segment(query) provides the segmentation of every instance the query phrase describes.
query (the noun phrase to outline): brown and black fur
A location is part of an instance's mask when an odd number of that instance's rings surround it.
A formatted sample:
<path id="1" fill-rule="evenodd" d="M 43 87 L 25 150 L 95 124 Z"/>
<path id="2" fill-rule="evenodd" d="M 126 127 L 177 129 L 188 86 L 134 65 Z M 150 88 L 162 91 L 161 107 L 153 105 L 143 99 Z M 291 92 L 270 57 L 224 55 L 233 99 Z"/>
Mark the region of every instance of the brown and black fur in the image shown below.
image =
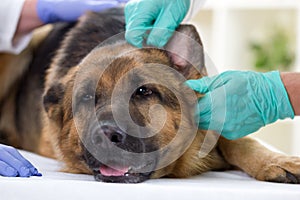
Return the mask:
<path id="1" fill-rule="evenodd" d="M 177 155 L 186 141 L 181 140 L 163 154 L 157 153 L 155 161 L 148 163 L 152 170 L 148 172 L 136 172 L 136 168 L 143 167 L 143 159 L 136 161 L 136 166 L 132 165 L 132 172 L 126 177 L 105 177 L 97 170 L 104 164 L 96 159 L 83 143 L 91 145 L 103 155 L 105 163 L 117 167 L 132 164 L 129 157 L 118 155 L 111 156 L 111 146 L 103 142 L 107 138 L 120 148 L 128 152 L 145 153 L 152 152 L 168 145 L 175 136 L 181 125 L 186 135 L 194 136 L 190 129 L 195 125 L 194 118 L 194 102 L 190 97 L 191 91 L 183 83 L 185 79 L 196 79 L 206 75 L 202 45 L 200 38 L 194 27 L 189 25 L 181 25 L 177 31 L 184 34 L 198 43 L 201 48 L 194 49 L 188 40 L 182 40 L 175 35 L 170 41 L 165 48 L 172 52 L 153 48 L 137 49 L 125 42 L 124 38 L 120 37 L 117 41 L 112 40 L 104 45 L 97 46 L 102 42 L 112 36 L 124 31 L 124 23 L 123 14 L 116 10 L 111 10 L 104 13 L 90 13 L 80 19 L 76 25 L 70 24 L 57 25 L 34 53 L 34 58 L 29 68 L 21 72 L 10 72 L 14 77 L 7 88 L 1 94 L 0 142 L 36 152 L 51 157 L 57 158 L 65 163 L 64 171 L 75 173 L 86 173 L 95 175 L 96 180 L 108 182 L 117 182 L 134 183 L 144 181 L 150 178 L 171 177 L 178 177 L 183 178 L 213 170 L 226 170 L 234 167 L 242 170 L 258 180 L 288 183 L 300 183 L 300 159 L 275 153 L 267 149 L 254 140 L 248 137 L 233 141 L 220 137 L 215 146 L 205 157 L 199 156 L 199 152 L 205 137 L 214 144 L 217 136 L 202 130 L 198 130 L 192 142 L 179 158 L 163 168 L 156 169 L 157 165 L 165 160 Z M 153 118 L 148 115 L 150 107 L 157 104 L 162 105 L 167 114 L 166 121 L 159 133 L 151 137 L 145 138 L 137 138 L 129 135 L 130 131 L 141 136 L 145 133 L 140 132 L 129 125 L 131 120 L 141 127 L 146 127 Z M 112 109 L 123 112 L 124 99 L 120 98 L 113 106 L 110 101 L 113 91 L 121 78 L 123 78 L 121 84 L 124 94 L 137 85 L 143 85 L 139 89 L 132 93 L 129 102 L 129 111 L 131 119 L 125 119 L 123 126 L 128 121 L 128 127 L 118 127 L 112 115 Z M 155 80 L 159 80 L 169 84 L 169 89 L 163 85 L 147 83 Z M 3 65 L 0 76 L 8 76 Z M 164 117 L 157 114 L 153 117 L 159 122 Z M 161 64 L 170 68 L 155 68 L 156 64 Z M 91 114 L 96 113 L 97 121 L 93 121 Z M 180 103 L 175 94 L 179 95 L 184 101 Z M 189 62 L 179 56 L 189 57 Z M 7 56 L 2 58 L 7 61 Z M 148 68 L 143 66 L 149 64 Z M 151 132 L 151 128 L 146 129 Z"/>

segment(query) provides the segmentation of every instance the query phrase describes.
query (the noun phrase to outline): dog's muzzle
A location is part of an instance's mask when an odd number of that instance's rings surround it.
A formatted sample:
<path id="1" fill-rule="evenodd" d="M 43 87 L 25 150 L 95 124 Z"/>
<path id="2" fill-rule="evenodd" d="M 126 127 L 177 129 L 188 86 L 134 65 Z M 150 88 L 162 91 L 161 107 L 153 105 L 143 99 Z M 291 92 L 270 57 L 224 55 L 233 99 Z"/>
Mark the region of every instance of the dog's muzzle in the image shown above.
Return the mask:
<path id="1" fill-rule="evenodd" d="M 94 122 L 90 127 L 89 132 L 84 139 L 83 146 L 84 151 L 83 156 L 86 163 L 93 172 L 97 181 L 120 183 L 138 183 L 149 179 L 152 173 L 155 169 L 158 157 L 151 160 L 147 159 L 143 159 L 143 156 L 139 156 L 139 160 L 135 158 L 134 155 L 139 154 L 144 155 L 142 154 L 150 150 L 152 145 L 150 140 L 134 137 L 130 135 L 117 126 L 112 122 L 104 121 Z M 144 168 L 151 169 L 146 171 L 142 169 Z M 128 155 L 133 155 L 132 157 Z"/>

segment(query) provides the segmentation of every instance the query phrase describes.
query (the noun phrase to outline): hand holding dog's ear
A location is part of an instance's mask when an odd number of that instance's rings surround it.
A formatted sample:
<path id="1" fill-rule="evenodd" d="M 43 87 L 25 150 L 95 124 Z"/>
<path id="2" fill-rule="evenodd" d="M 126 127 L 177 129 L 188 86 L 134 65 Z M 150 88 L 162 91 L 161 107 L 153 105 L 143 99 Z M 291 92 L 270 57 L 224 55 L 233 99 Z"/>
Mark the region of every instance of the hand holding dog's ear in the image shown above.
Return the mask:
<path id="1" fill-rule="evenodd" d="M 126 40 L 133 45 L 141 48 L 144 42 L 142 41 L 147 37 L 147 44 L 159 47 L 163 47 L 168 41 L 168 40 L 172 35 L 175 30 L 182 21 L 186 15 L 189 9 L 190 5 L 190 0 L 131 0 L 125 7 L 126 31 Z M 151 30 L 148 36 L 146 36 L 146 31 Z"/>
<path id="2" fill-rule="evenodd" d="M 198 92 L 206 95 L 199 100 L 197 114 L 200 116 L 199 127 L 203 129 L 217 131 L 223 136 L 228 139 L 237 139 L 252 133 L 266 125 L 274 122 L 279 119 L 292 118 L 294 117 L 294 112 L 290 102 L 286 91 L 279 74 L 277 71 L 265 73 L 233 71 L 228 71 L 213 77 L 207 77 L 197 80 L 190 80 L 186 82 L 189 87 Z"/>
<path id="3" fill-rule="evenodd" d="M 37 12 L 39 17 L 42 22 L 47 23 L 52 23 L 62 21 L 70 22 L 75 21 L 83 14 L 87 11 L 94 11 L 96 12 L 115 7 L 127 2 L 129 0 L 37 0 Z"/>

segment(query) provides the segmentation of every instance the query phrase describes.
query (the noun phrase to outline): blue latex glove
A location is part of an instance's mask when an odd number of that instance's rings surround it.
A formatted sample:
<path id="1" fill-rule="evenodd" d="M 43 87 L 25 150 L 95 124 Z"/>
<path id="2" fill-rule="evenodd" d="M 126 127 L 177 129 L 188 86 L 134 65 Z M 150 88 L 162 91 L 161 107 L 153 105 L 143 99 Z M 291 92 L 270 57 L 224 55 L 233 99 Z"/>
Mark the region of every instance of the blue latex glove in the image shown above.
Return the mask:
<path id="1" fill-rule="evenodd" d="M 234 71 L 228 71 L 213 77 L 207 77 L 197 80 L 188 80 L 186 83 L 189 87 L 198 92 L 206 95 L 198 101 L 198 111 L 197 115 L 200 116 L 199 128 L 214 130 L 218 132 L 227 139 L 236 139 L 254 132 L 266 125 L 274 122 L 279 119 L 290 118 L 294 118 L 294 113 L 284 86 L 280 77 L 280 73 L 276 71 L 265 73 Z"/>
<path id="2" fill-rule="evenodd" d="M 174 31 L 182 21 L 187 13 L 189 9 L 190 5 L 190 0 L 131 0 L 125 7 L 126 32 L 125 36 L 127 41 L 131 44 L 140 48 L 142 47 L 144 39 L 147 37 L 146 34 L 147 30 L 152 29 L 148 36 L 147 43 L 149 45 L 160 47 L 164 46 L 172 35 Z"/>
<path id="3" fill-rule="evenodd" d="M 19 176 L 22 177 L 37 176 L 41 176 L 41 175 L 34 166 L 21 155 L 15 148 L 1 144 L 0 145 L 0 175 L 4 176 L 13 177 Z"/>
<path id="4" fill-rule="evenodd" d="M 122 4 L 127 2 L 129 0 L 38 0 L 37 5 L 37 12 L 39 17 L 42 22 L 47 23 L 52 23 L 62 21 L 70 22 L 75 21 L 83 14 L 87 11 L 101 11 L 110 8 L 116 7 Z"/>

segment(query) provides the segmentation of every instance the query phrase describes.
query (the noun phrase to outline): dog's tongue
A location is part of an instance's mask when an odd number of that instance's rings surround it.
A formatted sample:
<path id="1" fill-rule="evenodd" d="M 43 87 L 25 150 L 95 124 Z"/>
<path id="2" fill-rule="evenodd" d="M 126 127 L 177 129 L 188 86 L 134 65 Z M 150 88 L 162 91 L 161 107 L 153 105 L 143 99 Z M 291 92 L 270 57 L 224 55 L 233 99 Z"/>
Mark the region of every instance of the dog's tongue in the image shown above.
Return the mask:
<path id="1" fill-rule="evenodd" d="M 115 169 L 109 167 L 104 165 L 103 165 L 100 167 L 100 171 L 102 175 L 107 176 L 124 176 L 125 174 L 126 173 L 127 173 L 129 169 L 130 168 L 126 167 Z"/>

